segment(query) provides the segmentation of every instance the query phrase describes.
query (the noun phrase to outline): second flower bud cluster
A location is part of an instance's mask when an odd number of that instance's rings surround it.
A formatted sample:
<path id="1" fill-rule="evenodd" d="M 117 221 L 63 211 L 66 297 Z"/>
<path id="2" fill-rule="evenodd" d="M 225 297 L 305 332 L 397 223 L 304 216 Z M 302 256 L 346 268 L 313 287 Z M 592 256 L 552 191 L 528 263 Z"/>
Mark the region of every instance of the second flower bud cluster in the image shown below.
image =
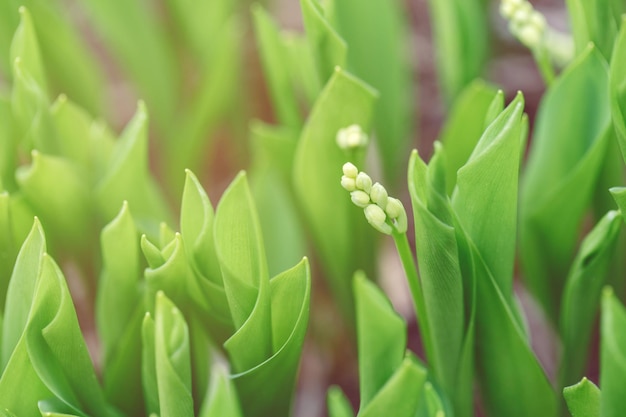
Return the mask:
<path id="1" fill-rule="evenodd" d="M 400 200 L 389 196 L 386 189 L 379 182 L 373 183 L 370 177 L 365 172 L 359 172 L 356 166 L 349 162 L 343 165 L 343 175 L 341 179 L 341 184 L 343 188 L 350 192 L 352 201 L 355 205 L 364 209 L 364 213 L 367 220 L 376 230 L 386 234 L 392 234 L 394 228 L 399 233 L 405 233 L 407 229 L 407 217 L 406 212 Z"/>

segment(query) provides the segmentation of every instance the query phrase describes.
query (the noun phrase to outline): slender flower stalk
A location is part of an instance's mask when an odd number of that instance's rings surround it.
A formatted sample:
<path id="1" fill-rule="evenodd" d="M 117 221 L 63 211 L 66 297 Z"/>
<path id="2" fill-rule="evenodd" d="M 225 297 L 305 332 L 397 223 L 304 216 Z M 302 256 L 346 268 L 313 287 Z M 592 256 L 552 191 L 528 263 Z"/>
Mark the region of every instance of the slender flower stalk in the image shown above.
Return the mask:
<path id="1" fill-rule="evenodd" d="M 343 188 L 350 192 L 353 203 L 357 206 L 364 209 L 364 214 L 369 224 L 380 232 L 392 236 L 410 287 L 427 360 L 434 353 L 430 328 L 427 318 L 424 297 L 416 266 L 406 233 L 408 228 L 408 224 L 406 212 L 402 203 L 399 199 L 389 196 L 384 186 L 377 182 L 373 184 L 371 178 L 365 172 L 360 172 L 356 166 L 349 162 L 343 165 L 343 175 L 341 181 Z"/>
<path id="2" fill-rule="evenodd" d="M 500 4 L 500 13 L 509 22 L 509 31 L 523 44 L 531 50 L 546 84 L 550 84 L 556 78 L 552 62 L 562 67 L 573 57 L 573 43 L 571 38 L 555 30 L 548 25 L 544 16 L 532 6 L 528 0 L 502 0 Z"/>

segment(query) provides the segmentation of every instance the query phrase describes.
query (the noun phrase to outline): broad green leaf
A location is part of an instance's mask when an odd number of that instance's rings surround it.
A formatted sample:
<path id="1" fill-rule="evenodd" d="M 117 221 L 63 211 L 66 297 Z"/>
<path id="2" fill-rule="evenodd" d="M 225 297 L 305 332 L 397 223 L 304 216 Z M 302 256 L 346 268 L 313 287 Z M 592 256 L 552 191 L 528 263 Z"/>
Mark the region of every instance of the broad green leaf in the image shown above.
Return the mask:
<path id="1" fill-rule="evenodd" d="M 473 80 L 480 76 L 487 58 L 488 48 L 488 29 L 486 7 L 481 0 L 430 0 L 429 4 L 434 33 L 436 59 L 440 85 L 448 102 L 452 102 L 457 95 Z"/>
<path id="2" fill-rule="evenodd" d="M 69 159 L 75 164 L 81 167 L 85 174 L 89 179 L 89 183 L 93 184 L 104 175 L 105 166 L 111 156 L 115 143 L 113 135 L 101 124 L 96 121 L 83 109 L 68 99 L 65 95 L 60 95 L 53 104 L 50 110 L 59 139 L 58 143 L 60 155 Z"/>
<path id="3" fill-rule="evenodd" d="M 320 83 L 325 84 L 333 75 L 336 67 L 345 67 L 348 47 L 346 43 L 332 26 L 328 20 L 321 4 L 315 0 L 300 0 L 305 30 L 310 47 L 313 54 Z"/>
<path id="4" fill-rule="evenodd" d="M 622 228 L 623 216 L 616 211 L 609 211 L 585 238 L 582 243 L 568 275 L 564 290 L 560 318 L 560 326 L 563 349 L 560 370 L 560 385 L 567 386 L 576 382 L 582 375 L 586 368 L 587 358 L 593 327 L 599 307 L 602 286 L 606 284 L 611 258 L 615 256 L 617 239 Z"/>
<path id="5" fill-rule="evenodd" d="M 417 257 L 427 314 L 430 325 L 434 350 L 428 360 L 435 377 L 448 393 L 462 392 L 459 370 L 465 328 L 463 290 L 464 285 L 459 256 L 456 232 L 452 222 L 450 203 L 446 194 L 446 164 L 442 146 L 435 146 L 435 152 L 428 167 L 414 150 L 409 163 L 408 184 L 412 200 L 415 225 L 415 240 Z M 471 384 L 472 376 L 462 383 Z"/>
<path id="6" fill-rule="evenodd" d="M 599 50 L 607 60 L 611 57 L 611 53 L 619 22 L 619 17 L 624 10 L 624 5 L 621 11 L 613 10 L 612 6 L 619 3 L 613 0 L 565 0 L 568 10 L 572 27 L 572 33 L 576 48 L 578 54 L 583 53 L 590 43 L 595 44 Z"/>
<path id="7" fill-rule="evenodd" d="M 204 66 L 220 65 L 213 61 L 215 48 L 219 48 L 219 43 L 224 42 L 225 33 L 223 25 L 234 15 L 239 5 L 237 1 L 229 0 L 202 2 L 197 2 L 193 0 L 167 0 L 166 4 L 172 16 L 173 20 L 185 43 L 191 51 L 194 58 Z"/>
<path id="8" fill-rule="evenodd" d="M 156 122 L 162 128 L 173 120 L 174 109 L 177 104 L 176 90 L 179 80 L 174 51 L 166 35 L 165 28 L 160 26 L 155 15 L 156 10 L 151 10 L 145 2 L 127 2 L 123 0 L 81 0 L 80 2 L 88 12 L 90 19 L 120 65 L 134 82 L 154 113 Z"/>
<path id="9" fill-rule="evenodd" d="M 583 377 L 581 381 L 574 385 L 563 388 L 563 395 L 566 401 L 569 411 L 573 417 L 600 417 L 601 403 L 601 394 L 599 389 L 594 383 Z"/>
<path id="10" fill-rule="evenodd" d="M 143 318 L 141 331 L 142 343 L 141 366 L 141 378 L 144 394 L 146 411 L 151 416 L 158 416 L 159 410 L 159 398 L 156 365 L 156 333 L 154 317 L 147 311 Z"/>
<path id="11" fill-rule="evenodd" d="M 284 37 L 268 12 L 260 4 L 256 3 L 251 6 L 256 37 L 266 80 L 272 100 L 272 104 L 277 119 L 281 125 L 293 128 L 299 128 L 303 123 L 294 89 L 293 80 L 290 66 L 286 66 L 284 62 L 289 59 Z"/>
<path id="12" fill-rule="evenodd" d="M 217 207 L 214 229 L 215 245 L 235 326 L 240 329 L 255 310 L 256 315 L 260 315 L 265 318 L 259 324 L 266 330 L 270 327 L 269 278 L 261 230 L 255 205 L 248 184 L 246 174 L 242 171 L 232 182 L 223 195 Z M 269 350 L 270 333 L 259 339 L 260 348 Z M 261 342 L 265 338 L 265 343 Z"/>
<path id="13" fill-rule="evenodd" d="M 616 417 L 621 415 L 626 405 L 626 398 L 624 394 L 624 387 L 626 387 L 626 335 L 622 330 L 626 325 L 626 311 L 611 289 L 609 288 L 604 291 L 602 301 L 601 324 L 600 359 L 600 385 L 602 392 L 600 416 L 605 417 Z"/>
<path id="14" fill-rule="evenodd" d="M 348 44 L 347 57 L 347 69 L 377 90 L 380 94 L 374 113 L 374 129 L 376 133 L 377 148 L 381 156 L 384 176 L 391 186 L 400 179 L 406 160 L 409 142 L 412 140 L 413 110 L 415 98 L 409 50 L 409 31 L 406 6 L 404 2 L 397 0 L 373 0 L 368 2 L 366 7 L 360 0 L 335 0 L 328 2 L 327 14 L 341 37 Z"/>
<path id="15" fill-rule="evenodd" d="M 512 282 L 516 241 L 517 213 L 517 194 L 519 165 L 521 158 L 520 137 L 522 126 L 521 121 L 524 103 L 522 95 L 518 94 L 505 110 L 487 127 L 465 165 L 459 169 L 457 176 L 457 188 L 453 195 L 452 204 L 465 232 L 472 241 L 488 266 L 503 296 L 510 302 L 512 294 Z"/>
<path id="16" fill-rule="evenodd" d="M 394 311 L 390 303 L 380 290 L 372 283 L 368 281 L 363 272 L 356 272 L 354 280 L 354 288 L 356 309 L 359 365 L 360 409 L 365 409 L 401 365 L 405 355 L 407 334 L 405 321 Z"/>
<path id="17" fill-rule="evenodd" d="M 341 389 L 337 386 L 331 386 L 328 390 L 327 395 L 327 399 L 328 411 L 329 417 L 354 417 L 354 412 L 350 403 Z"/>
<path id="18" fill-rule="evenodd" d="M 191 363 L 188 327 L 182 314 L 170 300 L 162 292 L 158 292 L 156 296 L 155 318 L 155 354 L 156 380 L 158 388 L 159 406 L 159 415 L 163 417 L 182 417 L 194 415 L 193 400 L 191 390 Z"/>
<path id="19" fill-rule="evenodd" d="M 350 278 L 357 269 L 362 269 L 370 276 L 374 277 L 373 230 L 363 218 L 362 210 L 353 205 L 349 196 L 340 184 L 341 166 L 351 158 L 336 145 L 336 135 L 339 129 L 355 124 L 360 125 L 365 132 L 369 131 L 376 93 L 364 83 L 341 69 L 337 69 L 317 100 L 302 131 L 296 152 L 293 174 L 293 181 L 296 195 L 301 206 L 328 279 L 331 290 L 347 317 L 354 315 Z M 362 161 L 352 160 L 358 166 L 362 166 Z"/>
<path id="20" fill-rule="evenodd" d="M 214 240 L 214 212 L 210 201 L 205 191 L 193 173 L 189 169 L 186 173 L 186 179 L 182 198 L 180 224 L 182 240 L 184 244 L 187 261 L 193 274 L 188 285 L 189 296 L 199 309 L 199 317 L 205 324 L 212 338 L 216 343 L 221 344 L 234 332 L 234 328 L 218 260 Z"/>
<path id="21" fill-rule="evenodd" d="M 626 63 L 626 17 L 622 17 L 621 28 L 615 41 L 609 74 L 609 87 L 610 109 L 618 141 L 624 161 L 626 161 Z"/>
<path id="22" fill-rule="evenodd" d="M 4 311 L 8 286 L 16 258 L 17 252 L 17 248 L 14 242 L 14 237 L 10 206 L 10 195 L 3 190 L 0 194 L 0 313 Z M 0 365 L 2 362 L 2 355 L 0 352 Z"/>
<path id="23" fill-rule="evenodd" d="M 244 415 L 248 417 L 261 417 L 271 415 L 289 415 L 296 384 L 296 377 L 308 322 L 311 292 L 311 279 L 308 261 L 305 257 L 299 264 L 273 278 L 270 283 L 271 289 L 271 329 L 264 329 L 266 335 L 271 334 L 271 355 L 246 369 L 234 368 L 231 376 L 237 388 Z M 251 331 L 244 328 L 254 322 L 252 316 L 236 334 L 224 344 L 232 364 L 237 365 L 240 361 L 235 359 L 251 349 L 250 340 L 246 335 Z M 266 381 L 273 381 L 269 385 Z"/>
<path id="24" fill-rule="evenodd" d="M 216 367 L 211 380 L 210 389 L 199 415 L 201 417 L 243 417 L 238 397 L 233 382 L 229 378 L 226 370 L 220 367 Z"/>
<path id="25" fill-rule="evenodd" d="M 556 417 L 558 409 L 558 402 L 552 386 L 531 348 L 524 331 L 519 323 L 519 319 L 510 304 L 510 296 L 505 297 L 490 270 L 475 246 L 469 240 L 474 266 L 474 272 L 477 285 L 476 304 L 476 342 L 478 350 L 477 366 L 483 400 L 488 415 L 518 417 L 537 415 Z"/>
<path id="26" fill-rule="evenodd" d="M 424 396 L 428 411 L 428 415 L 434 417 L 445 417 L 445 412 L 443 404 L 441 399 L 438 394 L 436 390 L 430 382 L 426 382 L 424 385 Z"/>
<path id="27" fill-rule="evenodd" d="M 17 142 L 13 134 L 13 117 L 10 98 L 0 95 L 0 184 L 0 190 L 12 191 L 16 189 L 14 175 L 15 168 L 17 164 L 16 155 Z"/>
<path id="28" fill-rule="evenodd" d="M 12 63 L 10 57 L 10 51 L 11 45 L 16 29 L 20 23 L 20 19 L 19 8 L 24 5 L 24 2 L 16 0 L 7 0 L 0 3 L 0 72 L 4 76 L 8 76 L 11 72 Z"/>
<path id="29" fill-rule="evenodd" d="M 20 167 L 16 173 L 17 182 L 26 200 L 40 217 L 42 222 L 55 241 L 76 251 L 83 252 L 87 251 L 93 242 L 89 239 L 92 226 L 91 193 L 89 186 L 81 172 L 72 162 L 67 159 L 44 154 L 37 151 L 32 151 L 32 165 L 24 167 Z"/>
<path id="30" fill-rule="evenodd" d="M 421 366 L 414 357 L 409 354 L 402 362 L 397 369 L 373 399 L 363 408 L 359 409 L 358 417 L 373 417 L 385 415 L 393 409 L 393 415 L 399 417 L 411 417 L 415 416 L 417 408 L 423 397 L 423 392 L 422 388 L 426 378 L 426 369 Z"/>
<path id="31" fill-rule="evenodd" d="M 212 57 L 211 64 L 203 69 L 193 95 L 185 101 L 187 105 L 183 108 L 167 133 L 169 139 L 164 145 L 169 152 L 163 162 L 166 166 L 170 178 L 176 178 L 185 169 L 199 170 L 207 159 L 205 154 L 210 150 L 206 138 L 211 135 L 219 123 L 230 114 L 241 112 L 236 108 L 238 91 L 241 85 L 241 74 L 242 63 L 240 54 L 243 36 L 242 22 L 235 17 L 226 22 L 219 35 L 219 39 Z M 180 186 L 178 182 L 169 184 L 173 189 L 178 190 Z"/>
<path id="32" fill-rule="evenodd" d="M 41 380 L 55 396 L 78 412 L 95 416 L 116 417 L 120 415 L 105 402 L 103 393 L 100 387 L 84 340 L 79 326 L 75 310 L 64 278 L 59 268 L 49 256 L 44 254 L 42 260 L 42 267 L 26 329 L 24 335 L 30 360 L 34 369 Z"/>
<path id="33" fill-rule="evenodd" d="M 31 231 L 21 247 L 8 285 L 6 303 L 4 310 L 4 324 L 2 329 L 1 346 L 1 369 L 5 369 L 7 364 L 21 337 L 27 324 L 29 314 L 41 266 L 43 254 L 46 250 L 45 236 L 39 220 L 35 218 Z"/>
<path id="34" fill-rule="evenodd" d="M 13 131 L 19 150 L 29 151 L 35 148 L 42 152 L 53 154 L 58 154 L 57 136 L 52 123 L 49 111 L 49 102 L 46 94 L 41 87 L 27 71 L 21 59 L 16 59 L 13 65 L 14 80 L 11 98 L 11 104 L 13 116 Z"/>
<path id="35" fill-rule="evenodd" d="M 101 237 L 102 259 L 103 263 L 96 300 L 96 321 L 101 343 L 103 362 L 103 382 L 106 398 L 129 415 L 145 414 L 141 384 L 141 325 L 144 313 L 141 298 L 139 277 L 141 273 L 139 255 L 138 234 L 127 203 L 124 203 L 117 217 L 102 230 Z"/>
<path id="36" fill-rule="evenodd" d="M 306 34 L 296 33 L 287 33 L 283 38 L 288 56 L 286 63 L 291 69 L 290 72 L 294 78 L 296 91 L 303 101 L 310 107 L 317 97 L 321 89 L 320 80 L 317 73 L 313 49 L 307 38 Z"/>
<path id="37" fill-rule="evenodd" d="M 447 194 L 451 194 L 456 184 L 457 170 L 465 164 L 485 129 L 484 122 L 491 104 L 496 97 L 497 92 L 495 88 L 481 80 L 475 80 L 461 91 L 454 101 L 438 139 L 446 147 L 447 161 L 446 179 L 447 187 Z M 498 115 L 502 108 L 497 111 Z M 489 123 L 496 117 L 495 115 Z"/>
<path id="38" fill-rule="evenodd" d="M 19 8 L 20 20 L 20 24 L 17 28 L 11 46 L 10 59 L 13 64 L 19 58 L 23 70 L 28 73 L 43 92 L 47 94 L 47 82 L 44 68 L 41 57 L 39 44 L 31 16 L 28 10 L 23 6 Z"/>
<path id="39" fill-rule="evenodd" d="M 106 173 L 95 189 L 96 200 L 102 216 L 106 220 L 114 218 L 125 199 L 133 209 L 133 215 L 140 230 L 152 236 L 156 236 L 159 224 L 163 221 L 168 221 L 170 217 L 165 202 L 148 170 L 148 115 L 144 104 L 139 102 L 136 114 L 126 127 L 116 144 L 106 169 Z"/>
<path id="40" fill-rule="evenodd" d="M 573 258 L 578 239 L 579 227 L 590 205 L 598 176 L 604 163 L 608 143 L 611 139 L 610 113 L 608 95 L 608 74 L 605 60 L 594 46 L 589 46 L 587 50 L 572 63 L 551 86 L 541 102 L 536 122 L 532 144 L 522 184 L 520 199 L 520 242 L 521 262 L 528 287 L 553 322 L 557 321 L 557 314 L 567 271 Z M 586 103 L 596 103 L 591 109 Z M 572 117 L 562 118 L 564 113 Z"/>
<path id="41" fill-rule="evenodd" d="M 306 250 L 304 230 L 295 204 L 291 181 L 291 176 L 296 145 L 297 134 L 290 129 L 274 128 L 257 122 L 251 126 L 252 166 L 250 170 L 251 186 L 257 205 L 266 249 L 270 276 L 286 269 L 300 260 Z"/>

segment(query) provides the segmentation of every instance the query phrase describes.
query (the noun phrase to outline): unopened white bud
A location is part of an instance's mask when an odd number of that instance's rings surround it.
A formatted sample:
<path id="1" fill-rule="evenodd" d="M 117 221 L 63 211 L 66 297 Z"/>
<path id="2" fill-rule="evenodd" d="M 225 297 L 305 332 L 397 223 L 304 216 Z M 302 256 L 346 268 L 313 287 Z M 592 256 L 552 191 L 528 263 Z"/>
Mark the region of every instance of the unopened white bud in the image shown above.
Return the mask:
<path id="1" fill-rule="evenodd" d="M 398 199 L 392 197 L 388 197 L 388 201 L 387 205 L 385 209 L 386 214 L 392 219 L 398 218 L 405 210 L 401 201 Z"/>
<path id="2" fill-rule="evenodd" d="M 368 136 L 362 129 L 359 125 L 354 124 L 339 130 L 336 137 L 336 141 L 339 147 L 343 149 L 352 149 L 367 146 L 368 140 Z"/>
<path id="3" fill-rule="evenodd" d="M 357 176 L 359 171 L 355 165 L 349 162 L 348 162 L 343 165 L 343 172 L 345 176 L 351 178 L 356 179 Z"/>
<path id="4" fill-rule="evenodd" d="M 358 190 L 350 192 L 352 201 L 355 205 L 359 207 L 364 208 L 370 204 L 370 197 L 366 192 L 359 190 Z"/>
<path id="5" fill-rule="evenodd" d="M 529 48 L 534 48 L 540 45 L 542 37 L 542 32 L 534 26 L 530 25 L 526 25 L 518 30 L 516 34 L 520 42 Z"/>
<path id="6" fill-rule="evenodd" d="M 405 233 L 407 231 L 408 227 L 408 221 L 407 216 L 405 211 L 403 210 L 398 217 L 394 219 L 394 225 L 395 227 L 397 232 L 401 233 Z"/>
<path id="7" fill-rule="evenodd" d="M 374 204 L 371 204 L 364 208 L 364 213 L 367 220 L 369 224 L 377 230 L 388 235 L 392 233 L 392 229 L 390 225 L 386 221 L 386 215 L 384 211 L 379 206 Z"/>
<path id="8" fill-rule="evenodd" d="M 356 190 L 357 186 L 356 187 L 356 182 L 354 178 L 351 178 L 344 175 L 341 179 L 341 184 L 344 189 L 351 192 Z"/>
<path id="9" fill-rule="evenodd" d="M 372 186 L 372 181 L 370 177 L 365 173 L 361 172 L 357 175 L 356 180 L 356 187 L 359 189 L 364 191 L 369 194 L 371 190 Z"/>
<path id="10" fill-rule="evenodd" d="M 381 184 L 377 182 L 372 187 L 370 193 L 370 197 L 373 202 L 377 204 L 383 211 L 386 207 L 388 202 L 388 194 L 385 188 Z"/>

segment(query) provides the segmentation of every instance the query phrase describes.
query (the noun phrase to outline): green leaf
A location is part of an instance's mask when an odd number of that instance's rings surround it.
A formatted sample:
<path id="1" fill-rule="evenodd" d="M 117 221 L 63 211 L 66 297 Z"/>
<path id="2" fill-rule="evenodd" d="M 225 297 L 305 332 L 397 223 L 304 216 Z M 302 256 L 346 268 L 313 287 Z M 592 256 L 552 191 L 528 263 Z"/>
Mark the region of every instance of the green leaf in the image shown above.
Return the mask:
<path id="1" fill-rule="evenodd" d="M 256 354 L 251 350 L 251 357 L 238 364 L 233 364 L 236 369 L 246 369 L 261 358 L 269 356 L 271 349 L 271 333 L 266 331 L 271 327 L 269 277 L 259 220 L 245 173 L 241 172 L 232 182 L 222 196 L 217 208 L 214 227 L 215 245 L 224 281 L 224 285 L 235 327 L 241 331 L 242 326 L 246 331 L 253 331 L 256 342 Z M 251 316 L 260 321 L 251 326 L 249 319 Z"/>
<path id="2" fill-rule="evenodd" d="M 376 396 L 398 368 L 401 366 L 406 348 L 406 322 L 396 313 L 388 300 L 373 283 L 369 282 L 362 272 L 356 272 L 354 280 L 354 288 L 356 308 L 359 364 L 360 409 L 364 409 Z"/>
<path id="3" fill-rule="evenodd" d="M 306 34 L 314 59 L 317 69 L 319 79 L 323 85 L 332 77 L 336 67 L 344 67 L 346 62 L 347 52 L 348 47 L 346 43 L 332 26 L 329 22 L 321 5 L 315 0 L 300 0 L 305 30 Z"/>
<path id="4" fill-rule="evenodd" d="M 555 323 L 567 271 L 573 258 L 578 239 L 579 227 L 589 208 L 596 185 L 596 181 L 605 161 L 607 146 L 611 138 L 608 101 L 608 75 L 606 63 L 597 49 L 591 46 L 572 63 L 550 87 L 539 108 L 533 140 L 522 184 L 520 200 L 520 242 L 521 262 L 528 287 L 550 318 Z M 586 103 L 597 103 L 590 109 Z M 563 114 L 573 115 L 566 120 Z"/>
<path id="5" fill-rule="evenodd" d="M 426 404 L 428 411 L 428 416 L 439 417 L 445 417 L 445 412 L 442 401 L 438 394 L 436 390 L 430 382 L 426 382 L 424 385 L 424 395 Z"/>
<path id="6" fill-rule="evenodd" d="M 583 377 L 581 381 L 574 385 L 563 388 L 563 394 L 567 404 L 569 411 L 573 417 L 600 417 L 601 403 L 601 394 L 599 389 L 594 383 Z"/>
<path id="7" fill-rule="evenodd" d="M 165 28 L 159 25 L 153 10 L 148 9 L 147 4 L 136 2 L 129 3 L 123 0 L 82 0 L 81 3 L 88 12 L 90 19 L 120 65 L 134 82 L 154 113 L 156 122 L 162 127 L 167 126 L 173 120 L 174 110 L 177 104 L 176 87 L 180 81 L 173 48 L 166 35 Z"/>
<path id="8" fill-rule="evenodd" d="M 67 159 L 44 154 L 37 151 L 32 151 L 32 165 L 25 167 L 20 167 L 16 173 L 17 182 L 25 198 L 33 209 L 40 215 L 42 222 L 56 242 L 78 251 L 86 252 L 92 243 L 89 239 L 92 225 L 91 194 L 89 184 L 85 182 L 80 170 L 71 162 Z"/>
<path id="9" fill-rule="evenodd" d="M 415 242 L 420 274 L 428 320 L 433 337 L 434 351 L 429 359 L 430 365 L 436 379 L 448 393 L 471 391 L 472 368 L 466 381 L 461 381 L 459 370 L 465 328 L 463 290 L 464 285 L 455 228 L 453 224 L 450 203 L 446 195 L 445 177 L 447 164 L 441 146 L 436 145 L 434 154 L 428 167 L 414 150 L 409 163 L 408 184 L 412 202 L 415 224 Z M 456 384 L 465 384 L 464 388 Z"/>
<path id="10" fill-rule="evenodd" d="M 11 45 L 10 58 L 12 63 L 19 59 L 23 70 L 28 73 L 43 92 L 47 94 L 47 82 L 44 68 L 41 57 L 39 44 L 31 16 L 28 10 L 23 6 L 19 8 L 20 20 L 20 24 L 16 31 Z"/>
<path id="11" fill-rule="evenodd" d="M 475 268 L 474 272 L 477 285 L 476 304 L 476 340 L 478 349 L 477 366 L 481 384 L 481 391 L 488 415 L 500 416 L 525 417 L 532 415 L 557 416 L 558 404 L 551 384 L 534 354 L 519 321 L 517 314 L 510 304 L 510 295 L 506 297 L 475 246 L 470 242 L 470 248 Z"/>
<path id="12" fill-rule="evenodd" d="M 45 235 L 39 221 L 36 217 L 31 230 L 20 250 L 8 286 L 6 304 L 4 310 L 4 324 L 2 329 L 1 346 L 1 369 L 5 369 L 9 360 L 21 337 L 27 324 L 32 301 L 41 267 L 42 257 L 46 249 Z"/>
<path id="13" fill-rule="evenodd" d="M 408 355 L 403 361 L 398 368 L 367 406 L 359 410 L 358 417 L 374 417 L 384 415 L 392 411 L 394 416 L 401 417 L 414 417 L 419 404 L 422 400 L 422 387 L 426 379 L 426 371 L 417 361 L 413 356 Z"/>
<path id="14" fill-rule="evenodd" d="M 626 63 L 626 17 L 622 17 L 621 28 L 615 42 L 609 73 L 609 88 L 610 110 L 618 141 L 624 161 L 626 161 Z"/>
<path id="15" fill-rule="evenodd" d="M 572 29 L 572 33 L 576 47 L 577 53 L 583 53 L 590 43 L 595 44 L 607 61 L 610 58 L 614 40 L 616 35 L 618 22 L 621 12 L 615 13 L 617 11 L 612 9 L 612 5 L 618 3 L 612 0 L 566 0 L 566 4 L 569 12 Z"/>
<path id="16" fill-rule="evenodd" d="M 176 307 L 163 293 L 159 292 L 156 296 L 155 319 L 155 355 L 156 377 L 158 387 L 159 407 L 159 415 L 165 417 L 182 417 L 194 415 L 193 401 L 191 391 L 191 363 L 188 327 L 182 314 Z"/>
<path id="17" fill-rule="evenodd" d="M 299 264 L 273 278 L 270 283 L 271 288 L 271 329 L 267 328 L 263 329 L 266 338 L 271 333 L 271 354 L 257 363 L 245 369 L 234 368 L 231 376 L 237 388 L 244 415 L 248 417 L 261 417 L 271 415 L 289 415 L 296 384 L 297 372 L 308 322 L 311 292 L 311 279 L 308 261 L 305 257 Z M 254 311 L 249 320 L 224 344 L 234 367 L 241 362 L 237 357 L 250 355 L 247 351 L 251 350 L 250 339 L 251 330 L 245 327 L 255 324 Z M 269 385 L 266 381 L 273 381 Z"/>
<path id="18" fill-rule="evenodd" d="M 496 97 L 497 92 L 495 88 L 481 80 L 475 80 L 462 90 L 454 101 L 438 139 L 446 149 L 447 159 L 446 172 L 447 194 L 451 194 L 456 184 L 457 171 L 466 163 L 472 151 L 478 142 L 485 128 L 484 122 L 491 104 Z M 504 109 L 500 108 L 496 115 Z M 489 121 L 489 125 L 496 116 Z"/>
<path id="19" fill-rule="evenodd" d="M 54 395 L 77 411 L 97 416 L 116 416 L 120 415 L 106 403 L 95 373 L 77 318 L 65 280 L 59 268 L 49 256 L 44 254 L 42 258 L 42 267 L 26 329 L 24 335 L 30 360 L 34 369 L 43 382 Z"/>
<path id="20" fill-rule="evenodd" d="M 341 389 L 337 386 L 331 386 L 328 390 L 327 394 L 327 398 L 328 410 L 329 417 L 354 417 L 354 412 L 350 403 Z"/>
<path id="21" fill-rule="evenodd" d="M 524 103 L 522 95 L 518 94 L 505 110 L 487 127 L 465 165 L 459 169 L 457 176 L 457 188 L 453 196 L 452 203 L 465 232 L 477 248 L 494 277 L 501 292 L 510 303 L 512 292 L 512 281 L 516 241 L 517 207 L 517 192 L 519 165 L 521 158 L 520 138 L 522 126 L 521 121 Z"/>
<path id="22" fill-rule="evenodd" d="M 186 105 L 176 119 L 171 124 L 174 128 L 166 125 L 168 141 L 164 144 L 168 150 L 168 156 L 162 162 L 166 164 L 169 178 L 175 179 L 185 169 L 200 170 L 206 160 L 206 154 L 209 150 L 207 140 L 223 120 L 233 113 L 238 113 L 236 97 L 242 81 L 240 76 L 242 65 L 240 53 L 242 48 L 243 36 L 242 22 L 236 18 L 232 18 L 224 24 L 220 31 L 218 43 L 212 57 L 211 64 L 202 70 L 192 96 L 185 100 Z M 178 190 L 180 186 L 178 182 L 169 184 L 173 189 Z"/>
<path id="23" fill-rule="evenodd" d="M 269 271 L 272 276 L 286 269 L 301 259 L 306 249 L 304 232 L 294 199 L 291 180 L 297 135 L 290 129 L 275 128 L 258 122 L 251 125 L 252 155 L 252 166 L 250 172 L 251 186 L 257 205 L 267 253 Z"/>
<path id="24" fill-rule="evenodd" d="M 3 312 L 6 300 L 6 296 L 10 277 L 15 263 L 17 252 L 17 248 L 14 242 L 14 234 L 11 216 L 10 201 L 10 195 L 3 190 L 0 194 L 0 312 Z M 2 362 L 2 355 L 0 352 L 0 365 Z"/>
<path id="25" fill-rule="evenodd" d="M 212 379 L 210 386 L 211 387 L 199 415 L 201 417 L 243 417 L 236 391 L 232 381 L 225 370 L 220 367 L 216 367 Z"/>
<path id="26" fill-rule="evenodd" d="M 13 133 L 13 117 L 10 99 L 0 96 L 0 126 L 3 126 L 0 130 L 0 190 L 9 190 L 13 191 L 16 187 L 14 177 L 14 172 L 18 161 L 16 159 L 17 142 Z"/>
<path id="27" fill-rule="evenodd" d="M 407 52 L 409 30 L 406 7 L 403 2 L 396 0 L 381 0 L 369 1 L 365 8 L 360 0 L 332 0 L 327 6 L 329 14 L 338 32 L 348 45 L 347 56 L 347 68 L 355 75 L 376 89 L 380 94 L 376 107 L 374 119 L 374 128 L 379 151 L 381 155 L 385 177 L 391 184 L 399 179 L 404 165 L 409 143 L 412 139 L 413 104 L 415 96 L 414 92 L 411 65 Z"/>
<path id="28" fill-rule="evenodd" d="M 488 48 L 488 29 L 486 8 L 481 0 L 430 0 L 429 3 L 434 35 L 437 68 L 439 75 L 439 81 L 448 102 L 452 102 L 457 95 L 473 80 L 480 76 L 487 58 Z"/>
<path id="29" fill-rule="evenodd" d="M 561 337 L 563 344 L 560 371 L 560 385 L 565 386 L 572 384 L 581 377 L 586 367 L 588 352 L 594 323 L 599 306 L 601 290 L 606 283 L 611 259 L 615 256 L 619 234 L 622 228 L 623 216 L 615 211 L 609 211 L 585 238 L 582 243 L 568 275 L 564 289 L 560 320 Z"/>
<path id="30" fill-rule="evenodd" d="M 126 127 L 116 144 L 106 169 L 106 173 L 95 189 L 96 198 L 102 217 L 106 220 L 114 218 L 124 200 L 128 201 L 133 210 L 136 222 L 140 230 L 152 236 L 156 236 L 159 224 L 163 221 L 168 221 L 170 217 L 166 204 L 148 170 L 148 115 L 144 104 L 139 102 L 136 114 Z"/>
<path id="31" fill-rule="evenodd" d="M 144 313 L 139 278 L 141 273 L 139 255 L 138 234 L 127 203 L 124 203 L 117 217 L 103 229 L 101 235 L 102 261 L 103 265 L 96 300 L 96 321 L 102 349 L 104 390 L 108 400 L 130 415 L 145 414 L 141 384 L 141 325 Z"/>
<path id="32" fill-rule="evenodd" d="M 330 288 L 347 317 L 353 316 L 350 278 L 356 269 L 362 269 L 373 277 L 373 261 L 374 257 L 373 230 L 363 219 L 362 210 L 353 205 L 347 193 L 340 185 L 341 167 L 351 158 L 336 145 L 336 135 L 339 129 L 355 124 L 360 125 L 365 132 L 369 131 L 376 93 L 365 84 L 341 69 L 337 69 L 333 76 L 319 96 L 302 132 L 296 152 L 293 174 L 295 192 L 306 219 L 329 281 Z M 351 161 L 360 166 L 360 161 Z"/>
<path id="33" fill-rule="evenodd" d="M 199 310 L 199 317 L 207 327 L 211 336 L 217 344 L 221 344 L 234 332 L 234 328 L 218 260 L 214 239 L 214 212 L 210 201 L 205 191 L 193 173 L 189 169 L 186 173 L 186 179 L 182 198 L 180 222 L 181 234 L 187 260 L 194 275 L 189 282 L 188 294 Z"/>
<path id="34" fill-rule="evenodd" d="M 285 41 L 271 15 L 259 4 L 255 3 L 251 7 L 257 42 L 264 71 L 276 116 L 281 125 L 298 129 L 303 123 L 294 89 L 293 80 L 290 67 L 284 64 L 289 58 Z"/>
<path id="35" fill-rule="evenodd" d="M 600 364 L 600 386 L 602 390 L 601 410 L 600 415 L 604 417 L 617 417 L 622 413 L 626 404 L 626 398 L 623 393 L 626 386 L 626 335 L 622 330 L 626 324 L 626 311 L 611 289 L 607 288 L 603 293 L 601 319 Z"/>

